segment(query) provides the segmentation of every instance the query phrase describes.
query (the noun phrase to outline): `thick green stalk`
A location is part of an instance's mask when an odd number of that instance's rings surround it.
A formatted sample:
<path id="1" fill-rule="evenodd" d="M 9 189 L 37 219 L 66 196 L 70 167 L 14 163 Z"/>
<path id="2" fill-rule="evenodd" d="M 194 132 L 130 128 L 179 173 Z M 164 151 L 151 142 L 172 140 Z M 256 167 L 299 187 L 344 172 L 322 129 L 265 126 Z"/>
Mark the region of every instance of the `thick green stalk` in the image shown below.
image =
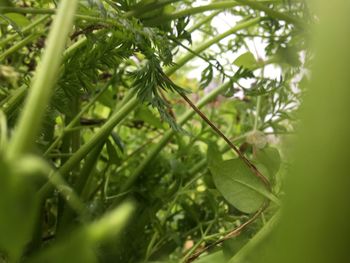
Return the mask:
<path id="1" fill-rule="evenodd" d="M 349 254 L 350 232 L 349 218 L 350 214 L 349 198 L 350 178 L 349 174 L 350 138 L 350 125 L 349 121 L 350 103 L 350 75 L 348 71 L 350 56 L 349 12 L 350 8 L 350 1 L 338 0 L 331 1 L 310 1 L 318 8 L 311 11 L 318 20 L 313 36 L 313 45 L 312 52 L 315 56 L 312 65 L 311 80 L 307 88 L 300 111 L 300 121 L 298 121 L 298 137 L 293 141 L 292 166 L 288 169 L 285 200 L 280 222 L 276 227 L 275 232 L 270 238 L 270 242 L 264 242 L 260 244 L 266 248 L 259 255 L 256 250 L 252 255 L 257 255 L 256 260 L 249 262 L 290 263 L 309 263 L 350 262 Z"/>
<path id="2" fill-rule="evenodd" d="M 12 139 L 8 151 L 9 158 L 14 158 L 17 156 L 30 150 L 40 129 L 41 122 L 53 89 L 57 80 L 62 56 L 68 35 L 71 30 L 73 24 L 73 20 L 78 1 L 79 0 L 62 0 L 56 16 L 53 23 L 47 42 L 47 48 L 46 48 L 41 62 L 37 69 L 28 97 Z"/>
<path id="3" fill-rule="evenodd" d="M 194 50 L 195 53 L 200 53 L 207 49 L 211 46 L 217 43 L 223 39 L 241 30 L 246 29 L 256 24 L 261 21 L 261 18 L 256 18 L 237 24 L 236 26 L 221 34 L 202 44 L 195 49 Z M 194 58 L 196 54 L 190 53 L 188 53 L 188 54 L 184 56 L 177 61 L 175 65 L 168 69 L 166 72 L 167 76 L 172 74 L 184 65 L 190 60 Z"/>

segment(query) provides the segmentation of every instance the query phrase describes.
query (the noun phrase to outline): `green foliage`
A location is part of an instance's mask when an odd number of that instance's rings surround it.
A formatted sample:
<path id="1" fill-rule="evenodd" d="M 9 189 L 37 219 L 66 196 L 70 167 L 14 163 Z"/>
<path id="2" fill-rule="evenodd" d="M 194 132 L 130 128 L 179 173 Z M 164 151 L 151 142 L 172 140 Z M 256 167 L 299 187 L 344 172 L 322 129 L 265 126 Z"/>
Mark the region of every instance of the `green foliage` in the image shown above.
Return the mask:
<path id="1" fill-rule="evenodd" d="M 278 209 L 280 195 L 284 194 L 283 177 L 289 167 L 281 144 L 294 129 L 294 112 L 298 109 L 303 91 L 296 83 L 300 77 L 307 83 L 307 72 L 311 56 L 307 49 L 305 23 L 311 19 L 302 0 L 285 3 L 281 1 L 215 1 L 205 4 L 184 0 L 138 0 L 26 1 L 0 1 L 0 261 L 11 262 L 166 262 L 192 262 L 202 255 L 197 262 L 226 262 L 252 241 Z M 222 20 L 227 15 L 228 29 L 223 32 L 212 21 Z M 256 43 L 264 48 L 251 49 Z"/>

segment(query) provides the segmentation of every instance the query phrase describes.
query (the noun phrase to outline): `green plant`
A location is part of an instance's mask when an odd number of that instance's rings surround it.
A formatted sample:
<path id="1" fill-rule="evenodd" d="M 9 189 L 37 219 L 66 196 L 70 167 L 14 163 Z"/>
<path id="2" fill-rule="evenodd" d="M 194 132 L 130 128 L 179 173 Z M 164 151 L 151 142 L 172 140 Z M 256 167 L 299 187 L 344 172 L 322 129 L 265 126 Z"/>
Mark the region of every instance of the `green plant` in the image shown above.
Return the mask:
<path id="1" fill-rule="evenodd" d="M 55 262 L 108 262 L 116 259 L 120 262 L 185 262 L 209 260 L 217 256 L 224 261 L 247 252 L 236 253 L 252 236 L 254 241 L 270 227 L 280 206 L 279 198 L 283 191 L 283 175 L 287 169 L 287 161 L 281 159 L 279 151 L 267 142 L 268 135 L 279 137 L 293 132 L 294 118 L 303 90 L 294 91 L 294 78 L 302 76 L 310 58 L 305 40 L 306 24 L 312 19 L 303 0 L 290 3 L 283 1 L 219 1 L 197 7 L 192 6 L 192 1 L 176 1 L 96 0 L 82 1 L 62 0 L 56 7 L 57 1 L 15 1 L 11 4 L 0 3 L 1 32 L 0 77 L 1 136 L 0 221 L 0 255 L 4 261 Z M 223 12 L 242 20 L 222 33 L 211 25 L 211 21 Z M 187 74 L 194 59 L 205 64 L 200 80 L 191 79 Z M 249 47 L 255 41 L 265 43 L 264 60 Z M 278 78 L 271 78 L 265 73 L 272 64 L 283 70 Z M 199 33 L 201 43 L 190 36 Z M 303 62 L 299 59 L 300 53 L 305 57 Z M 213 11 L 209 16 L 203 11 Z"/>

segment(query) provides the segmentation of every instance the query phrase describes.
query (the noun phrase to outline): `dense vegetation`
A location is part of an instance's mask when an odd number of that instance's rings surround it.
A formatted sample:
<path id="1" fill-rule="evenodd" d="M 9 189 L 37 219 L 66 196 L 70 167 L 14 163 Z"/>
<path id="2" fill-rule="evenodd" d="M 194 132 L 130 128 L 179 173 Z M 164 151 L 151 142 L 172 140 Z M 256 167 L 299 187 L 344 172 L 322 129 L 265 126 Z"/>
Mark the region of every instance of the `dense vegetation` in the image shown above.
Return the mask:
<path id="1" fill-rule="evenodd" d="M 309 24 L 315 22 L 305 1 L 263 0 L 208 1 L 150 0 L 42 0 L 5 1 L 0 2 L 0 110 L 0 171 L 0 262 L 242 262 L 259 240 L 270 231 L 279 215 L 280 200 L 284 194 L 285 175 L 289 169 L 289 148 L 296 124 L 295 112 L 298 108 L 308 80 L 309 66 L 312 55 L 309 49 Z M 212 21 L 228 17 L 228 30 L 223 32 Z M 195 67 L 199 67 L 202 77 L 196 78 Z"/>

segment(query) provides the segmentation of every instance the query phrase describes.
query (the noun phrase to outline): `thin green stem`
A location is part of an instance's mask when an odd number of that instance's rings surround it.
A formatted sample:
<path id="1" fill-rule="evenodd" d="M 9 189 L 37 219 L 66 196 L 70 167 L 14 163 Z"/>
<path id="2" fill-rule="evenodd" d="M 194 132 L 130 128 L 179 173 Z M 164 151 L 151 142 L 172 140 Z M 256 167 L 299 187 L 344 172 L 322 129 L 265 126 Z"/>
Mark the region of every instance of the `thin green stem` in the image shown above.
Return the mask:
<path id="1" fill-rule="evenodd" d="M 18 106 L 24 98 L 26 94 L 28 88 L 24 85 L 17 89 L 16 91 L 5 104 L 4 109 L 5 114 L 9 116 L 12 112 L 18 108 Z M 86 45 L 87 43 L 87 38 L 85 37 L 80 39 L 65 50 L 63 54 L 63 61 L 67 60 L 80 48 Z M 105 30 L 101 30 L 97 32 L 96 31 L 96 35 L 102 34 Z M 63 66 L 61 66 L 60 71 L 61 73 L 63 70 Z"/>
<path id="2" fill-rule="evenodd" d="M 30 8 L 10 7 L 0 7 L 0 13 L 9 13 L 30 14 L 38 15 L 39 14 L 54 15 L 59 11 L 55 9 L 43 8 Z M 95 13 L 96 16 L 81 14 L 73 14 L 76 19 L 89 21 L 90 22 L 95 22 L 104 24 L 108 24 L 112 25 L 121 26 L 116 20 L 99 17 L 99 13 Z"/>
<path id="3" fill-rule="evenodd" d="M 221 2 L 216 2 L 201 6 L 189 8 L 169 14 L 164 15 L 146 20 L 145 21 L 145 25 L 150 24 L 154 25 L 155 24 L 159 24 L 172 20 L 201 13 L 208 11 L 217 10 L 223 11 L 226 9 L 234 8 L 234 7 L 243 5 L 240 2 L 236 1 L 219 1 Z M 267 3 L 276 2 L 276 1 L 267 0 L 265 1 L 259 1 L 262 2 Z"/>
<path id="4" fill-rule="evenodd" d="M 36 27 L 50 18 L 50 16 L 49 15 L 46 15 L 42 16 L 33 21 L 32 23 L 22 29 L 22 31 L 21 31 L 24 35 L 31 31 L 32 29 Z M 4 39 L 0 41 L 0 46 L 3 46 L 17 38 L 19 35 L 16 33 L 8 36 Z"/>
<path id="5" fill-rule="evenodd" d="M 256 131 L 258 128 L 259 122 L 259 118 L 261 106 L 261 96 L 258 96 L 257 99 L 256 110 L 254 122 L 254 126 L 253 130 Z"/>
<path id="6" fill-rule="evenodd" d="M 189 61 L 195 57 L 195 53 L 199 54 L 200 53 L 207 49 L 211 46 L 217 43 L 223 39 L 241 30 L 246 29 L 254 25 L 255 25 L 261 21 L 261 18 L 256 18 L 246 21 L 242 22 L 236 25 L 236 26 L 221 34 L 202 44 L 193 50 L 195 52 L 193 53 L 189 53 L 178 60 L 175 65 L 170 68 L 166 70 L 166 74 L 169 75 L 173 74 L 175 72 Z"/>
<path id="7" fill-rule="evenodd" d="M 198 13 L 202 13 L 206 11 L 209 11 L 221 9 L 222 10 L 238 6 L 240 4 L 234 1 L 220 1 L 222 2 L 217 2 L 206 5 L 195 7 L 194 7 L 176 12 L 162 16 L 154 18 L 149 19 L 144 22 L 147 24 L 159 24 L 163 23 L 167 21 L 174 20 L 183 17 L 196 14 Z"/>
<path id="8" fill-rule="evenodd" d="M 9 48 L 10 49 L 5 50 L 1 55 L 0 53 L 0 61 L 2 61 L 12 54 L 26 46 L 38 38 L 44 33 L 42 32 L 38 33 L 38 32 L 30 35 L 25 38 Z"/>
<path id="9" fill-rule="evenodd" d="M 139 164 L 137 168 L 122 187 L 121 192 L 127 191 L 134 183 L 141 174 L 146 167 L 159 153 L 165 146 L 173 136 L 176 132 L 173 130 L 168 130 L 164 135 L 162 139 L 151 149 L 149 153 L 143 161 Z M 199 101 L 197 105 L 198 108 L 202 108 L 204 106 L 216 97 L 221 93 L 230 87 L 231 82 L 227 82 L 210 93 Z M 185 123 L 195 115 L 195 111 L 189 109 L 179 120 L 179 125 L 183 125 Z"/>
<path id="10" fill-rule="evenodd" d="M 12 96 L 9 97 L 9 98 L 3 106 L 2 108 L 4 112 L 8 117 L 12 115 L 13 112 L 17 109 L 18 109 L 18 105 L 22 102 L 25 96 L 27 89 L 26 85 L 23 85 L 18 88 L 19 89 L 14 90 Z"/>
<path id="11" fill-rule="evenodd" d="M 83 167 L 80 172 L 76 182 L 75 185 L 74 189 L 77 195 L 81 196 L 82 193 L 84 188 L 85 187 L 89 177 L 91 174 L 98 160 L 98 158 L 101 152 L 104 145 L 104 141 L 102 143 L 93 149 L 86 159 Z M 58 231 L 64 231 L 64 230 L 68 225 L 72 223 L 74 215 L 75 215 L 74 210 L 73 210 L 69 207 L 65 206 L 61 217 Z"/>
<path id="12" fill-rule="evenodd" d="M 47 42 L 47 46 L 41 62 L 36 71 L 34 79 L 28 97 L 12 139 L 10 146 L 9 145 L 8 157 L 13 158 L 30 150 L 35 141 L 35 139 L 40 128 L 41 123 L 45 110 L 50 98 L 51 92 L 57 80 L 62 56 L 68 35 L 72 28 L 74 15 L 79 0 L 62 0 L 58 11 L 53 23 Z"/>
<path id="13" fill-rule="evenodd" d="M 295 17 L 276 11 L 261 3 L 256 1 L 244 0 L 235 0 L 241 4 L 248 6 L 253 9 L 264 12 L 270 17 L 290 23 L 295 25 L 301 28 L 305 28 L 305 23 L 299 19 Z"/>
<path id="14" fill-rule="evenodd" d="M 66 133 L 72 129 L 78 123 L 80 119 L 88 110 L 104 93 L 109 87 L 109 82 L 90 102 L 83 107 L 79 113 L 75 115 L 68 125 L 66 125 L 64 129 L 60 135 L 56 137 L 56 138 L 54 141 L 45 152 L 43 156 L 47 156 L 58 144 L 62 139 L 65 134 Z"/>
<path id="15" fill-rule="evenodd" d="M 198 29 L 203 25 L 210 21 L 216 16 L 222 12 L 224 10 L 220 10 L 216 11 L 199 21 L 199 22 L 191 27 L 187 30 L 190 34 L 191 33 Z"/>

